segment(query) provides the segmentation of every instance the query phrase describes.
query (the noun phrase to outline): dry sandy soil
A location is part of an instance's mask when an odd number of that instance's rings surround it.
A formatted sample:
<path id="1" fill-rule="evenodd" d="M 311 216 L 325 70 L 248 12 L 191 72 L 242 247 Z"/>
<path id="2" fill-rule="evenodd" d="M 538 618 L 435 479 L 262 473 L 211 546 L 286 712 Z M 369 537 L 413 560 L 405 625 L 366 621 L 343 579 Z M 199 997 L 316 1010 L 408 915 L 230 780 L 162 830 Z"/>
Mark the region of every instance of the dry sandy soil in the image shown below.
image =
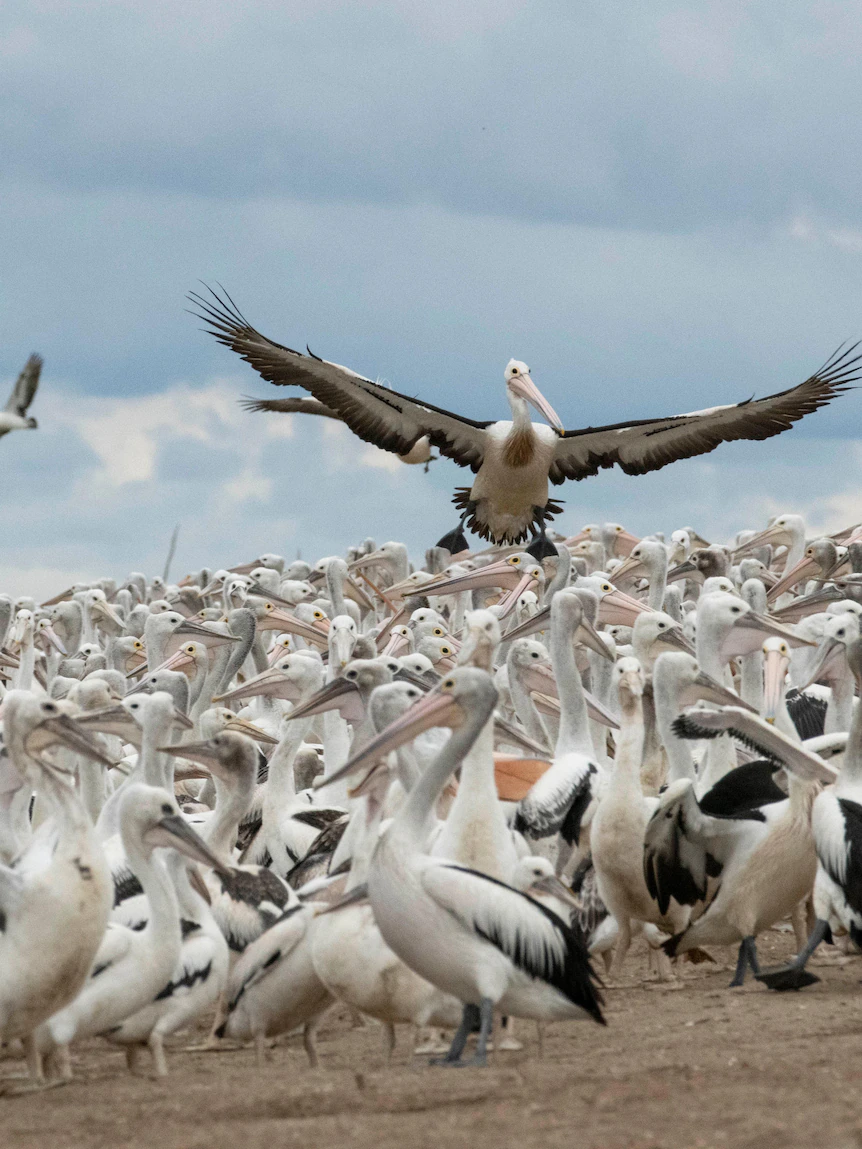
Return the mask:
<path id="1" fill-rule="evenodd" d="M 75 1051 L 76 1082 L 38 1094 L 0 1097 L 0 1144 L 5 1149 L 239 1149 L 271 1149 L 275 1146 L 348 1146 L 352 1149 L 448 1147 L 479 1149 L 660 1149 L 785 1149 L 798 1146 L 838 1149 L 862 1148 L 862 958 L 845 959 L 830 949 L 811 965 L 823 982 L 798 994 L 773 994 L 754 982 L 740 990 L 728 990 L 734 953 L 715 948 L 718 965 L 683 966 L 679 987 L 668 989 L 640 979 L 647 967 L 641 952 L 629 956 L 627 984 L 607 990 L 607 1029 L 588 1023 L 557 1024 L 547 1029 L 544 1060 L 538 1060 L 534 1025 L 518 1022 L 523 1052 L 495 1054 L 489 1070 L 441 1070 L 409 1056 L 409 1033 L 403 1032 L 391 1067 L 384 1064 L 379 1026 L 352 1029 L 345 1011 L 335 1011 L 322 1026 L 319 1043 L 321 1069 L 310 1072 L 298 1039 L 284 1039 L 272 1049 L 267 1067 L 258 1071 L 250 1048 L 216 1054 L 180 1052 L 189 1036 L 174 1038 L 170 1077 L 163 1082 L 127 1074 L 123 1054 L 95 1040 Z M 761 938 L 762 959 L 771 965 L 792 953 L 792 935 L 773 931 Z M 0 1088 L 9 1089 L 21 1063 L 0 1061 Z"/>

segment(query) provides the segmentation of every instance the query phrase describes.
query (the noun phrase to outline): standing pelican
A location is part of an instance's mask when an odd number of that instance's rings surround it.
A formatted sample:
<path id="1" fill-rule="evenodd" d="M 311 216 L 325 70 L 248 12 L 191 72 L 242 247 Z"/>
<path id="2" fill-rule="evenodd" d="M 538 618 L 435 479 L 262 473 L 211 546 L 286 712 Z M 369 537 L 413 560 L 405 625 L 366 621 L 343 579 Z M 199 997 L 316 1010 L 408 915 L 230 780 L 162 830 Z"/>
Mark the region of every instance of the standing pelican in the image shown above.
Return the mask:
<path id="1" fill-rule="evenodd" d="M 491 876 L 422 852 L 433 809 L 449 778 L 485 726 L 498 699 L 488 672 L 473 667 L 460 667 L 444 679 L 438 690 L 415 704 L 345 765 L 342 776 L 372 764 L 372 771 L 353 793 L 358 794 L 369 785 L 386 752 L 434 725 L 452 725 L 453 733 L 404 801 L 371 857 L 367 885 L 374 916 L 384 940 L 413 971 L 465 1003 L 464 1015 L 445 1062 L 450 1065 L 485 1064 L 495 1007 L 506 1014 L 544 1020 L 591 1017 L 602 1024 L 601 1004 L 582 936 L 541 904 Z M 480 1029 L 474 1061 L 460 1059 L 478 1014 Z"/>
<path id="2" fill-rule="evenodd" d="M 546 522 L 562 509 L 548 497 L 548 483 L 585 478 L 617 463 L 627 474 L 642 474 L 675 461 L 711 451 L 724 440 L 765 439 L 783 431 L 845 390 L 857 376 L 859 357 L 840 349 L 815 373 L 797 387 L 760 399 L 668 417 L 566 431 L 557 413 L 533 383 L 526 363 L 511 359 L 504 373 L 512 420 L 477 421 L 382 386 L 342 366 L 288 349 L 260 334 L 244 318 L 228 295 L 211 292 L 211 300 L 192 292 L 190 297 L 214 336 L 245 359 L 270 383 L 305 387 L 318 400 L 336 412 L 359 438 L 400 455 L 407 454 L 424 435 L 442 454 L 477 473 L 472 487 L 458 490 L 453 501 L 462 512 L 460 525 L 438 543 L 454 553 L 467 549 L 462 527 L 466 525 L 484 538 L 501 543 L 522 541 L 534 527 L 540 533 L 533 546 L 537 558 L 557 554 L 544 532 Z M 532 423 L 528 407 L 532 406 L 551 424 Z"/>
<path id="3" fill-rule="evenodd" d="M 36 787 L 53 814 L 48 837 L 37 835 L 11 866 L 0 865 L 0 1041 L 25 1038 L 31 1076 L 39 1081 L 42 1075 L 41 1060 L 31 1039 L 34 1029 L 73 999 L 83 984 L 107 924 L 111 900 L 111 876 L 95 833 L 78 794 L 69 786 L 64 771 L 44 758 L 41 752 L 55 742 L 109 764 L 93 741 L 59 710 L 58 703 L 13 690 L 4 699 L 4 736 L 6 751 L 25 785 Z"/>

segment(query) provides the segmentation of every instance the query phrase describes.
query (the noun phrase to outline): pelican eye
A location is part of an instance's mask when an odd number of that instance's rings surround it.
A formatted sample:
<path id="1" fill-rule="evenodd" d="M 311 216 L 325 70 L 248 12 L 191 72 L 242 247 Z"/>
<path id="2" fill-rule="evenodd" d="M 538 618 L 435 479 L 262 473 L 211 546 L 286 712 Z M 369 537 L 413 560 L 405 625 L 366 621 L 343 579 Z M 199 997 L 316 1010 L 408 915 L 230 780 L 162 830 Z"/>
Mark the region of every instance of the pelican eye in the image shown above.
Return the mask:
<path id="1" fill-rule="evenodd" d="M 450 646 L 442 645 L 440 649 L 442 655 L 448 655 L 452 653 Z"/>
<path id="2" fill-rule="evenodd" d="M 738 614 L 740 613 L 740 608 L 735 606 L 731 608 L 731 613 Z"/>
<path id="3" fill-rule="evenodd" d="M 173 809 L 168 803 L 163 803 L 161 807 L 161 813 L 168 815 L 175 813 Z"/>
<path id="4" fill-rule="evenodd" d="M 785 655 L 788 653 L 788 649 L 786 645 L 787 644 L 782 644 L 780 648 L 779 647 L 781 655 Z"/>
<path id="5" fill-rule="evenodd" d="M 454 680 L 450 679 L 445 680 L 442 684 L 441 689 L 450 690 L 454 688 L 455 684 Z"/>
<path id="6" fill-rule="evenodd" d="M 658 628 L 661 629 L 665 629 L 667 624 L 664 622 L 659 621 L 661 622 L 658 623 Z"/>
<path id="7" fill-rule="evenodd" d="M 314 617 L 316 620 L 320 620 L 325 617 L 322 611 L 316 609 L 314 613 Z"/>
<path id="8" fill-rule="evenodd" d="M 351 680 L 355 680 L 359 673 L 355 670 L 349 670 L 345 676 L 347 678 Z"/>
<path id="9" fill-rule="evenodd" d="M 133 645 L 134 650 L 142 650 L 143 648 L 143 644 L 138 640 L 136 640 Z"/>
<path id="10" fill-rule="evenodd" d="M 601 589 L 606 592 L 609 592 L 613 590 L 613 587 L 608 583 L 603 583 Z"/>
<path id="11" fill-rule="evenodd" d="M 436 637 L 442 637 L 446 632 L 440 627 L 435 627 L 433 632 Z"/>
<path id="12" fill-rule="evenodd" d="M 512 556 L 509 560 L 511 565 L 519 565 L 521 561 L 520 556 Z"/>
<path id="13" fill-rule="evenodd" d="M 534 659 L 538 659 L 540 656 L 538 652 L 534 651 L 532 652 L 531 653 L 531 657 Z"/>
<path id="14" fill-rule="evenodd" d="M 268 611 L 272 611 L 274 608 L 272 603 L 266 601 L 265 606 L 265 610 Z"/>

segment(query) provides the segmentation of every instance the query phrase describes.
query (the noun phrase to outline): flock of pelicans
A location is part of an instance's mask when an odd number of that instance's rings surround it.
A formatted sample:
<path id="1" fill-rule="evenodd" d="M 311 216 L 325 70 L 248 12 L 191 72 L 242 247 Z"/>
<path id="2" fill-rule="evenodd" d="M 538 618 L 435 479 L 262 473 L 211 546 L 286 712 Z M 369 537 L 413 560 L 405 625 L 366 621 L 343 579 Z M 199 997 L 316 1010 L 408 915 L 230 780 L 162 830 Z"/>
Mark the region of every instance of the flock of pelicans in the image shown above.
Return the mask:
<path id="1" fill-rule="evenodd" d="M 261 1058 L 272 1037 L 301 1029 L 310 1064 L 315 1065 L 315 1027 L 334 1001 L 381 1022 L 391 1052 L 397 1025 L 413 1026 L 414 1051 L 433 1051 L 443 1065 L 484 1064 L 496 1020 L 498 1046 L 518 1046 L 514 1019 L 603 1021 L 603 993 L 614 992 L 633 937 L 644 938 L 656 978 L 684 978 L 684 960 L 708 960 L 708 946 L 739 946 L 734 986 L 751 972 L 772 989 L 799 988 L 817 979 L 804 968 L 818 943 L 862 946 L 862 719 L 854 697 L 862 679 L 862 526 L 811 540 L 800 516 L 788 514 L 719 546 L 687 528 L 638 540 L 619 525 L 588 526 L 540 560 L 513 545 L 457 554 L 434 546 L 415 570 L 402 543 L 365 543 L 311 565 L 269 554 L 229 570 L 202 570 L 173 585 L 141 575 L 71 587 L 46 603 L 0 596 L 3 746 L 0 769 L 0 1037 L 8 1057 L 26 1057 L 30 1089 L 71 1077 L 74 1043 L 97 1036 L 125 1049 L 130 1069 L 148 1045 L 156 1073 L 167 1074 L 164 1040 L 199 1019 L 212 1024 L 207 1046 L 254 1042 Z M 762 969 L 755 948 L 759 933 L 789 917 L 797 934 L 799 956 L 781 968 Z M 598 954 L 607 966 L 603 988 L 593 966 Z"/>
<path id="2" fill-rule="evenodd" d="M 238 567 L 193 573 L 175 585 L 139 574 L 72 587 L 45 603 L 0 595 L 0 1046 L 26 1059 L 30 1089 L 70 1078 L 74 1043 L 97 1036 L 124 1048 L 132 1070 L 147 1045 L 157 1074 L 167 1074 L 165 1039 L 201 1019 L 212 1020 L 207 1046 L 254 1041 L 260 1059 L 272 1037 L 301 1030 L 310 1064 L 316 1064 L 315 1027 L 335 1001 L 382 1023 L 391 1054 L 397 1025 L 413 1026 L 414 1052 L 434 1051 L 443 1065 L 485 1064 L 496 1019 L 498 1048 L 518 1046 L 514 1022 L 586 1019 L 604 1025 L 602 987 L 592 962 L 600 954 L 612 992 L 635 936 L 644 938 L 657 978 L 680 978 L 684 960 L 712 960 L 706 946 L 739 946 L 734 986 L 749 972 L 776 991 L 816 982 L 805 965 L 820 942 L 862 948 L 862 719 L 854 697 L 862 682 L 862 525 L 812 540 L 794 513 L 716 546 L 687 528 L 638 540 L 617 524 L 590 525 L 569 539 L 547 533 L 558 507 L 547 488 L 616 465 L 635 475 L 712 449 L 724 440 L 772 437 L 849 388 L 862 358 L 842 349 L 804 383 L 766 398 L 664 418 L 568 431 L 519 360 L 505 368 L 511 420 L 481 422 L 402 394 L 336 364 L 274 343 L 251 327 L 225 293 L 192 297 L 211 332 L 273 384 L 304 387 L 310 399 L 251 401 L 257 409 L 326 415 L 408 463 L 428 462 L 432 446 L 476 475 L 454 498 L 462 517 L 414 569 L 402 543 L 362 544 L 311 565 L 269 553 Z M 31 356 L 0 418 L 0 433 L 28 428 L 42 360 Z M 782 968 L 760 968 L 757 935 L 789 917 L 799 953 Z M 494 545 L 469 551 L 466 527 Z M 548 421 L 531 423 L 529 405 Z"/>

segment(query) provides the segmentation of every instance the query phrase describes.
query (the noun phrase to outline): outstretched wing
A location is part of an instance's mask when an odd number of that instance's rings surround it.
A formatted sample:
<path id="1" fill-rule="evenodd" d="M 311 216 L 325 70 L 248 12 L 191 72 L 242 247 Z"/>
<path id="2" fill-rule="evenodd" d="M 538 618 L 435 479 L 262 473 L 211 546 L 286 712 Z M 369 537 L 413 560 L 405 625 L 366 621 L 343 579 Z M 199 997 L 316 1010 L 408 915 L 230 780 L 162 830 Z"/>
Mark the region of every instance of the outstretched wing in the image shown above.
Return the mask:
<path id="1" fill-rule="evenodd" d="M 246 410 L 256 412 L 262 411 L 271 412 L 310 414 L 333 419 L 341 421 L 341 416 L 333 409 L 313 398 L 260 399 L 250 398 L 243 398 L 240 403 Z"/>
<path id="2" fill-rule="evenodd" d="M 806 415 L 829 403 L 836 396 L 849 388 L 860 375 L 862 355 L 852 355 L 859 343 L 846 350 L 840 349 L 812 376 L 797 386 L 767 397 L 661 419 L 650 419 L 564 432 L 558 441 L 549 479 L 555 483 L 596 475 L 600 469 L 618 465 L 627 474 L 636 475 L 655 470 L 675 461 L 709 452 L 722 442 L 737 440 L 763 440 L 783 432 Z"/>
<path id="3" fill-rule="evenodd" d="M 188 298 L 201 310 L 194 313 L 208 324 L 208 329 L 218 340 L 245 359 L 265 380 L 278 385 L 302 386 L 325 406 L 334 411 L 360 439 L 400 455 L 407 454 L 419 438 L 427 435 L 431 444 L 459 464 L 477 472 L 484 458 L 485 430 L 492 423 L 472 420 L 418 399 L 413 399 L 375 383 L 340 365 L 326 361 L 310 353 L 305 355 L 272 341 L 258 332 L 246 321 L 227 294 L 219 295 L 210 289 L 211 300 L 192 292 Z"/>
<path id="4" fill-rule="evenodd" d="M 4 411 L 24 416 L 36 393 L 43 361 L 39 355 L 34 353 L 30 355 L 23 369 L 18 378 L 5 407 Z"/>
<path id="5" fill-rule="evenodd" d="M 778 762 L 801 779 L 829 784 L 835 780 L 837 773 L 834 767 L 800 744 L 793 742 L 774 726 L 769 724 L 758 715 L 734 706 L 711 708 L 691 708 L 674 720 L 673 731 L 680 737 L 690 739 L 715 738 L 726 732 L 759 754 Z"/>

